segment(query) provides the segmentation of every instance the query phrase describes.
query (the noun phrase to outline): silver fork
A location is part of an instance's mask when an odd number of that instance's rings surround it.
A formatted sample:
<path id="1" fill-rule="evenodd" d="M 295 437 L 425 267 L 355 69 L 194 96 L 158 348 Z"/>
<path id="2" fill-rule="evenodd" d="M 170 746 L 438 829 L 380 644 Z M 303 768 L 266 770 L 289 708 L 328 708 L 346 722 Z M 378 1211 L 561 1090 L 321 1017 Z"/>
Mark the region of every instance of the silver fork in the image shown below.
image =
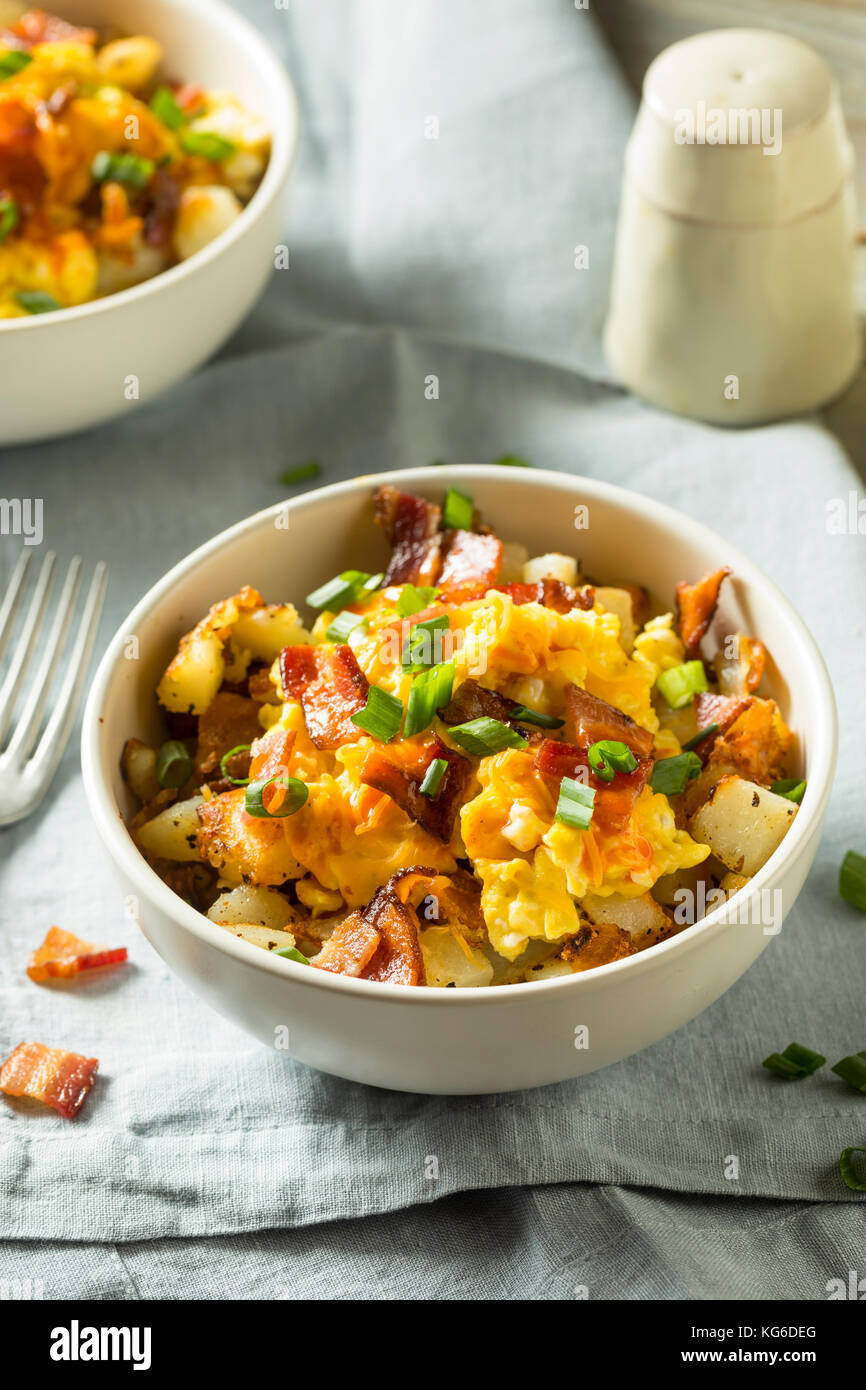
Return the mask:
<path id="1" fill-rule="evenodd" d="M 27 692 L 14 730 L 6 743 L 19 692 L 45 626 L 56 561 L 55 553 L 48 551 L 43 560 L 8 670 L 0 686 L 0 826 L 9 825 L 32 814 L 47 792 L 70 735 L 88 667 L 106 589 L 107 567 L 101 561 L 95 568 L 75 638 L 45 726 L 40 736 L 41 719 L 54 677 L 60 667 L 81 582 L 82 559 L 75 557 L 70 563 L 33 683 Z M 25 550 L 16 565 L 0 608 L 0 663 L 10 641 L 32 555 Z"/>

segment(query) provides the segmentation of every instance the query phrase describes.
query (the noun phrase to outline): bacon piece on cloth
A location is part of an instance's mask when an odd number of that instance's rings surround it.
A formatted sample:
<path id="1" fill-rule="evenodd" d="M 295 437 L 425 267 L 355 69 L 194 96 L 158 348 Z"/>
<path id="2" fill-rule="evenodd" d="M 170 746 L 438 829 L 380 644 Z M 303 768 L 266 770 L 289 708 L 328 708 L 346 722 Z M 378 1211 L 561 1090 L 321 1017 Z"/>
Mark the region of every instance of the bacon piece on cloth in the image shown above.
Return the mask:
<path id="1" fill-rule="evenodd" d="M 437 584 L 444 596 L 453 600 L 481 597 L 492 587 L 501 567 L 503 545 L 501 541 L 493 534 L 458 529 L 446 532 L 444 559 Z"/>
<path id="2" fill-rule="evenodd" d="M 496 587 L 509 596 L 516 605 L 535 602 L 561 613 L 569 612 L 576 608 L 585 611 L 592 610 L 595 599 L 595 589 L 588 584 L 578 589 L 559 580 L 548 577 L 534 582 L 516 582 Z"/>
<path id="3" fill-rule="evenodd" d="M 32 1042 L 24 1042 L 17 1046 L 0 1068 L 0 1092 L 13 1097 L 25 1096 L 49 1105 L 66 1118 L 74 1118 L 93 1085 L 98 1065 L 98 1059 Z"/>
<path id="4" fill-rule="evenodd" d="M 438 506 L 412 494 L 402 493 L 392 485 L 381 485 L 375 493 L 376 523 L 382 527 L 392 548 L 392 553 L 383 584 L 390 585 L 410 582 L 418 585 L 435 585 L 441 568 L 441 511 Z"/>
<path id="5" fill-rule="evenodd" d="M 691 585 L 681 581 L 676 587 L 677 623 L 687 656 L 691 659 L 698 658 L 701 641 L 709 627 L 717 606 L 722 582 L 732 571 L 727 567 L 723 567 Z"/>
<path id="6" fill-rule="evenodd" d="M 411 762 L 402 757 L 399 745 L 389 755 L 377 749 L 368 754 L 361 773 L 361 782 L 387 795 L 413 820 L 446 845 L 451 839 L 456 811 L 461 803 L 472 774 L 471 763 L 436 738 L 426 746 L 420 759 L 414 754 Z M 448 765 L 435 796 L 422 795 L 420 787 L 429 765 L 437 758 L 445 761 Z"/>
<path id="7" fill-rule="evenodd" d="M 128 954 L 126 948 L 110 948 L 85 941 L 57 927 L 50 927 L 40 947 L 31 954 L 27 969 L 28 978 L 36 982 L 43 982 L 51 978 L 69 978 L 81 972 L 106 967 L 125 962 Z"/>
<path id="8" fill-rule="evenodd" d="M 320 749 L 332 750 L 363 737 L 363 731 L 351 721 L 351 716 L 363 708 L 367 699 L 369 684 L 350 647 L 342 644 L 333 648 L 323 646 L 297 645 L 284 648 L 280 655 L 280 669 L 283 688 L 287 698 L 299 699 L 302 705 L 307 731 L 313 743 Z"/>
<path id="9" fill-rule="evenodd" d="M 715 724 L 719 727 L 698 743 L 695 749 L 702 761 L 706 761 L 717 737 L 724 734 L 730 727 L 753 703 L 753 696 L 726 696 L 708 692 L 698 694 L 695 704 L 695 713 L 699 732 L 707 727 Z"/>
<path id="10" fill-rule="evenodd" d="M 336 928 L 319 953 L 311 962 L 314 967 L 335 973 L 382 982 L 409 985 L 423 985 L 425 981 L 423 958 L 418 940 L 419 922 L 414 908 L 400 900 L 393 877 L 386 886 L 379 888 L 366 906 L 353 912 Z M 434 871 L 424 869 L 419 872 L 435 877 Z"/>
<path id="11" fill-rule="evenodd" d="M 589 766 L 584 748 L 554 740 L 545 739 L 535 757 L 534 765 L 538 772 L 558 787 L 563 777 L 574 778 L 592 787 L 596 793 L 593 805 L 593 824 L 610 831 L 619 831 L 627 825 L 638 797 L 652 772 L 652 759 L 640 758 L 636 769 L 630 773 L 617 772 L 613 782 L 607 783 L 597 778 Z"/>
<path id="12" fill-rule="evenodd" d="M 595 743 L 602 740 L 612 740 L 624 742 L 638 759 L 647 758 L 652 751 L 654 739 L 652 733 L 639 725 L 622 711 L 574 684 L 568 684 L 565 690 L 565 700 L 574 728 L 575 742 L 586 751 Z"/>

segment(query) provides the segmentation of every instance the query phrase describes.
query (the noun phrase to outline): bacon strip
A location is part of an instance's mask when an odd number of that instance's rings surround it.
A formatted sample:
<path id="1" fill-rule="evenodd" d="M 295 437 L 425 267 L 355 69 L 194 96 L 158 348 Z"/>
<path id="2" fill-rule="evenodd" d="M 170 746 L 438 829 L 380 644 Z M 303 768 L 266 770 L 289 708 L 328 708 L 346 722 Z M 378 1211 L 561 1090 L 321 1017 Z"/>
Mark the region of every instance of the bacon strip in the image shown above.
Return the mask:
<path id="1" fill-rule="evenodd" d="M 699 656 L 700 643 L 710 625 L 717 606 L 722 582 L 732 571 L 727 567 L 723 567 L 691 585 L 681 581 L 676 588 L 676 597 L 679 631 L 688 657 L 693 660 Z"/>
<path id="2" fill-rule="evenodd" d="M 593 809 L 593 824 L 610 831 L 619 831 L 627 825 L 638 797 L 651 774 L 652 760 L 648 758 L 639 759 L 637 768 L 631 773 L 617 773 L 612 783 L 607 783 L 597 778 L 589 766 L 584 748 L 554 740 L 545 739 L 535 756 L 534 765 L 536 770 L 558 787 L 563 777 L 574 778 L 594 788 L 596 793 Z"/>
<path id="3" fill-rule="evenodd" d="M 400 749 L 398 745 L 391 757 L 379 749 L 371 751 L 365 761 L 361 774 L 361 782 L 389 796 L 409 817 L 442 842 L 448 843 L 452 836 L 456 812 L 461 804 L 471 775 L 471 764 L 457 752 L 446 747 L 437 737 L 424 750 L 423 761 L 414 760 L 414 766 L 399 763 Z M 421 794 L 420 787 L 428 767 L 437 757 L 445 760 L 448 766 L 435 797 Z"/>
<path id="4" fill-rule="evenodd" d="M 499 590 L 509 595 L 517 606 L 532 602 L 537 602 L 560 613 L 566 613 L 576 608 L 585 611 L 592 610 L 595 599 L 595 591 L 592 586 L 586 585 L 579 589 L 551 577 L 546 577 L 534 582 L 516 582 L 498 586 Z"/>
<path id="5" fill-rule="evenodd" d="M 582 749 L 587 750 L 596 742 L 607 739 L 624 742 L 639 760 L 649 757 L 653 747 L 653 734 L 639 725 L 622 711 L 574 684 L 568 684 L 565 690 L 566 704 L 574 727 L 575 741 Z"/>
<path id="6" fill-rule="evenodd" d="M 50 978 L 69 978 L 81 972 L 114 965 L 126 961 L 128 953 L 126 948 L 110 948 L 90 943 L 56 927 L 50 927 L 40 947 L 31 954 L 27 969 L 28 978 L 36 982 L 43 982 Z"/>
<path id="7" fill-rule="evenodd" d="M 199 716 L 195 768 L 199 780 L 218 770 L 223 755 L 239 745 L 250 744 L 260 736 L 262 731 L 258 719 L 259 705 L 251 699 L 229 691 L 220 690 L 205 711 Z M 243 777 L 247 773 L 241 767 L 231 772 L 234 777 Z"/>
<path id="8" fill-rule="evenodd" d="M 493 584 L 500 570 L 503 548 L 502 543 L 493 533 L 481 533 L 459 529 L 446 532 L 444 560 L 437 584 L 444 596 L 454 601 L 467 600 L 473 597 L 482 597 Z"/>
<path id="9" fill-rule="evenodd" d="M 66 1118 L 72 1119 L 80 1108 L 93 1085 L 98 1065 L 98 1059 L 59 1049 L 52 1049 L 40 1043 L 24 1042 L 17 1046 L 0 1068 L 0 1092 L 16 1097 L 27 1096 L 50 1106 Z"/>
<path id="10" fill-rule="evenodd" d="M 699 731 L 715 723 L 719 728 L 702 740 L 695 750 L 705 763 L 717 738 L 725 734 L 730 727 L 753 703 L 753 696 L 725 696 L 709 692 L 698 694 L 695 704 L 696 721 Z"/>
<path id="11" fill-rule="evenodd" d="M 299 699 L 302 705 L 307 732 L 315 745 L 322 750 L 332 750 L 363 737 L 363 731 L 351 721 L 351 715 L 363 708 L 367 699 L 369 684 L 350 647 L 344 644 L 333 648 L 324 646 L 298 645 L 284 648 L 280 655 L 281 680 L 287 698 Z"/>
<path id="12" fill-rule="evenodd" d="M 419 585 L 435 585 L 441 566 L 441 511 L 439 507 L 411 494 L 401 492 L 391 485 L 381 485 L 375 494 L 376 523 L 383 528 L 392 547 L 392 553 L 385 577 L 385 586 L 410 582 Z"/>
<path id="13" fill-rule="evenodd" d="M 481 885 L 471 873 L 459 868 L 449 875 L 435 874 L 422 868 L 414 867 L 399 872 L 393 876 L 391 883 L 401 900 L 406 902 L 419 882 L 426 887 L 425 900 L 431 904 L 424 912 L 424 917 L 436 922 L 447 922 L 459 926 L 465 938 L 478 946 L 488 941 L 486 924 L 481 908 Z"/>
<path id="14" fill-rule="evenodd" d="M 355 911 L 340 924 L 311 963 L 315 967 L 329 972 L 388 983 L 412 985 L 424 985 L 426 981 L 423 959 L 418 939 L 419 923 L 414 908 L 402 901 L 395 890 L 395 877 L 386 886 L 379 888 L 366 906 Z"/>
<path id="15" fill-rule="evenodd" d="M 485 688 L 471 678 L 464 681 L 458 688 L 447 705 L 439 711 L 439 717 L 447 724 L 452 725 L 464 723 L 480 717 L 490 717 L 506 723 L 513 718 L 513 710 L 520 707 L 517 702 L 496 691 Z"/>

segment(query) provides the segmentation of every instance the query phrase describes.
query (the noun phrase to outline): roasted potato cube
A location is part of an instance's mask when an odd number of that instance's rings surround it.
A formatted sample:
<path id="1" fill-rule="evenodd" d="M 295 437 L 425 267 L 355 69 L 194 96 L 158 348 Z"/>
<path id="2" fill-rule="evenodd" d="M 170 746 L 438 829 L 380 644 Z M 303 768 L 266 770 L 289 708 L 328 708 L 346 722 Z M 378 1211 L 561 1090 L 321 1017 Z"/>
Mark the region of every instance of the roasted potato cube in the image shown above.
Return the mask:
<path id="1" fill-rule="evenodd" d="M 198 807 L 203 799 L 199 795 L 184 801 L 178 802 L 168 807 L 138 829 L 137 838 L 139 845 L 148 857 L 179 861 L 200 861 L 202 857 L 198 845 Z"/>
<path id="2" fill-rule="evenodd" d="M 691 817 L 689 830 L 695 840 L 709 845 L 714 855 L 735 874 L 750 877 L 766 862 L 783 839 L 798 810 L 797 805 L 757 784 L 734 775 L 726 775 L 711 790 L 706 800 Z"/>
<path id="3" fill-rule="evenodd" d="M 139 739 L 131 738 L 125 744 L 121 760 L 121 768 L 124 779 L 132 792 L 143 805 L 158 795 L 161 789 L 156 772 L 157 751 L 146 745 Z"/>
<path id="4" fill-rule="evenodd" d="M 620 643 L 629 655 L 633 650 L 636 632 L 632 594 L 625 589 L 601 586 L 595 588 L 595 606 L 603 611 L 616 615 L 620 621 Z"/>
<path id="5" fill-rule="evenodd" d="M 274 889 L 250 885 L 242 885 L 220 895 L 208 910 L 207 916 L 212 921 L 225 927 L 254 926 L 281 931 L 298 919 L 298 914 L 285 897 Z"/>

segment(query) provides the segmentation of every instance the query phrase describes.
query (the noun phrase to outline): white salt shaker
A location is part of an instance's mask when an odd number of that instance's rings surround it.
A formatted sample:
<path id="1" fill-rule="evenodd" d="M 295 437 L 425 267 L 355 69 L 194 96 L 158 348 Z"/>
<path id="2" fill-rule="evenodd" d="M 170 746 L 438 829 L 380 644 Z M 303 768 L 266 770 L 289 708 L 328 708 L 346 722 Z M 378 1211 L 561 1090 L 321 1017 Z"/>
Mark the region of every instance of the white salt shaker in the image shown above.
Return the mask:
<path id="1" fill-rule="evenodd" d="M 852 149 L 846 135 L 834 77 L 819 55 L 797 39 L 771 31 L 743 29 L 708 32 L 675 44 L 657 57 L 646 74 L 642 102 L 627 150 L 605 345 L 610 364 L 625 386 L 660 407 L 715 423 L 753 424 L 812 409 L 834 397 L 849 383 L 860 362 L 860 336 L 853 303 L 855 224 Z"/>

